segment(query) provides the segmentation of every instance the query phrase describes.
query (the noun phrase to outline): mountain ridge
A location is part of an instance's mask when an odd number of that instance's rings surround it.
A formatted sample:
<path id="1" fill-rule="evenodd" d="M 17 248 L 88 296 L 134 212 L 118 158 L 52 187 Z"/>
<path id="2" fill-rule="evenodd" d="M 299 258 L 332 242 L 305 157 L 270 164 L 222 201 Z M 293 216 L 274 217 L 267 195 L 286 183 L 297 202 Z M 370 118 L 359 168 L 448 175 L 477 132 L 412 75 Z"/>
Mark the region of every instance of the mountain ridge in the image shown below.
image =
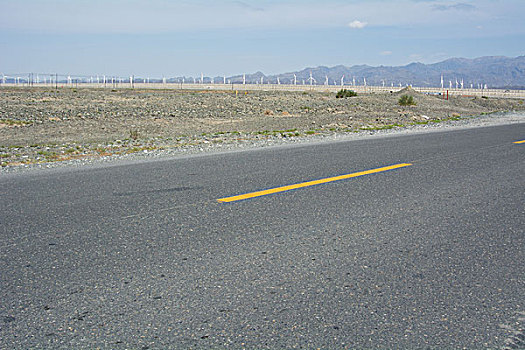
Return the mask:
<path id="1" fill-rule="evenodd" d="M 339 65 L 331 67 L 324 66 L 310 67 L 297 71 L 271 75 L 266 75 L 260 71 L 252 74 L 245 74 L 246 83 L 260 83 L 262 78 L 263 83 L 277 83 L 277 78 L 281 84 L 291 84 L 295 81 L 299 84 L 310 84 L 310 80 L 317 85 L 326 83 L 327 78 L 330 85 L 340 85 L 342 76 L 345 85 L 352 85 L 355 80 L 355 85 L 364 85 L 366 80 L 366 85 L 404 86 L 408 85 L 424 87 L 440 87 L 442 74 L 445 87 L 456 86 L 456 80 L 459 87 L 463 80 L 464 88 L 473 87 L 505 88 L 525 89 L 525 55 L 516 57 L 496 56 L 487 56 L 470 59 L 459 57 L 450 58 L 440 62 L 429 64 L 425 64 L 418 62 L 413 62 L 403 66 L 383 66 L 355 65 L 351 66 Z M 232 83 L 243 83 L 243 75 L 237 75 L 226 78 Z M 215 81 L 219 81 L 223 77 L 216 77 Z"/>

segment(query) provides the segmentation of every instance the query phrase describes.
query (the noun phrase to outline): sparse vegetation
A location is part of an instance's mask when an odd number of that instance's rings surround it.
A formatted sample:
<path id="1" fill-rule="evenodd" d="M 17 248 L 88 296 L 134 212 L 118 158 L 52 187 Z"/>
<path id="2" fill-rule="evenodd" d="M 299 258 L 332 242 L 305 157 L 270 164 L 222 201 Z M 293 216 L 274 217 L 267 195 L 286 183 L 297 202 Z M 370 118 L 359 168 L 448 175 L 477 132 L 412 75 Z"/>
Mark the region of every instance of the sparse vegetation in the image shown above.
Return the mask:
<path id="1" fill-rule="evenodd" d="M 9 126 L 24 126 L 33 124 L 32 122 L 19 120 L 7 119 L 0 119 L 0 124 L 3 124 Z"/>
<path id="2" fill-rule="evenodd" d="M 136 140 L 140 137 L 139 136 L 138 130 L 132 129 L 130 131 L 130 137 L 132 140 Z"/>
<path id="3" fill-rule="evenodd" d="M 342 89 L 336 93 L 336 98 L 342 98 L 353 97 L 357 96 L 357 93 L 354 91 L 352 90 Z"/>
<path id="4" fill-rule="evenodd" d="M 398 103 L 401 106 L 409 106 L 416 105 L 416 103 L 414 100 L 413 96 L 408 95 L 404 95 L 399 98 Z"/>
<path id="5" fill-rule="evenodd" d="M 137 153 L 149 153 L 153 146 L 158 150 L 172 150 L 193 148 L 199 151 L 217 143 L 229 146 L 270 142 L 314 135 L 331 135 L 335 133 L 373 132 L 417 125 L 434 125 L 444 121 L 470 119 L 477 115 L 506 110 L 524 110 L 525 104 L 522 100 L 511 99 L 455 97 L 448 102 L 413 91 L 396 94 L 361 94 L 356 98 L 339 103 L 333 98 L 336 93 L 260 92 L 252 92 L 242 99 L 236 99 L 225 93 L 169 90 L 141 91 L 137 90 L 79 89 L 76 94 L 70 89 L 55 91 L 16 88 L 2 90 L 0 124 L 2 139 L 0 143 L 0 163 L 4 166 L 12 166 Z M 402 95 L 412 96 L 415 107 L 399 107 L 398 101 Z M 344 95 L 354 95 L 343 89 Z"/>

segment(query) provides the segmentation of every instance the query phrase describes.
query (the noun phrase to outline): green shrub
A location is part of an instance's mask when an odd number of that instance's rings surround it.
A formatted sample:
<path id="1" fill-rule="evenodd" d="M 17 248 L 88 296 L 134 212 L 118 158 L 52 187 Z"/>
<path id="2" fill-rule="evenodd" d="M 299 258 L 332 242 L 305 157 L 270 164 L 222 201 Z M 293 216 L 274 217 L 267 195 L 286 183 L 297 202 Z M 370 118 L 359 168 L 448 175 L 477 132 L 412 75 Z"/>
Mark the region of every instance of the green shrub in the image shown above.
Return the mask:
<path id="1" fill-rule="evenodd" d="M 398 101 L 398 104 L 402 106 L 416 105 L 416 104 L 412 96 L 407 95 L 402 95 Z"/>
<path id="2" fill-rule="evenodd" d="M 340 98 L 353 97 L 357 96 L 357 94 L 355 91 L 351 90 L 342 89 L 336 93 L 336 98 Z"/>

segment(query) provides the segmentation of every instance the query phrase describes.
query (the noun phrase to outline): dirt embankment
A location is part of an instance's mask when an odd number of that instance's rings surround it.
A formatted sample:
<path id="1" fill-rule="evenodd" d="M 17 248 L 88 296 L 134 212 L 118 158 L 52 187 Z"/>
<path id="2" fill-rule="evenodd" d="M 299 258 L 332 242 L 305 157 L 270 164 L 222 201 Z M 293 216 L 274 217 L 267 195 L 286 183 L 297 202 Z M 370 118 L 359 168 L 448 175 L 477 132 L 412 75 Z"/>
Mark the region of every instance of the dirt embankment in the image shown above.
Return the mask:
<path id="1" fill-rule="evenodd" d="M 525 110 L 524 100 L 460 97 L 455 97 L 445 100 L 438 96 L 429 96 L 417 93 L 409 89 L 398 93 L 360 95 L 356 97 L 336 99 L 335 94 L 308 92 L 241 92 L 158 90 L 61 89 L 57 90 L 38 88 L 1 88 L 0 93 L 0 155 L 3 166 L 115 154 L 119 154 L 212 142 L 221 143 L 241 138 L 256 139 L 287 137 L 305 137 L 312 134 L 397 128 L 415 124 L 422 124 L 506 110 Z M 413 95 L 416 106 L 401 106 L 397 103 L 401 95 Z"/>

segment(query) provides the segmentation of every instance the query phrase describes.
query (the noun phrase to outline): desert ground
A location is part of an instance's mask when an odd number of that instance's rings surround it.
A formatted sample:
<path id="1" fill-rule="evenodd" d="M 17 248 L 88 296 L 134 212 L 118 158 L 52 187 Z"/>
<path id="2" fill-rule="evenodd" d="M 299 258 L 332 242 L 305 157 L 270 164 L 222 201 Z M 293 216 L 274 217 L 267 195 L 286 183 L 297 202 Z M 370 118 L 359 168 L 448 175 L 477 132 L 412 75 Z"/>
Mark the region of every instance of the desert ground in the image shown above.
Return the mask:
<path id="1" fill-rule="evenodd" d="M 0 93 L 0 159 L 2 167 L 14 167 L 22 165 L 41 164 L 76 159 L 87 159 L 168 149 L 177 149 L 199 145 L 221 145 L 253 140 L 270 140 L 288 138 L 307 138 L 313 135 L 365 132 L 412 127 L 456 120 L 503 111 L 525 111 L 523 99 L 501 99 L 466 96 L 450 97 L 448 101 L 441 96 L 420 94 L 409 88 L 394 93 L 360 94 L 356 97 L 336 98 L 335 93 L 305 92 L 144 90 L 136 89 L 99 89 L 1 88 Z M 416 105 L 402 106 L 397 102 L 402 95 L 412 95 Z"/>

